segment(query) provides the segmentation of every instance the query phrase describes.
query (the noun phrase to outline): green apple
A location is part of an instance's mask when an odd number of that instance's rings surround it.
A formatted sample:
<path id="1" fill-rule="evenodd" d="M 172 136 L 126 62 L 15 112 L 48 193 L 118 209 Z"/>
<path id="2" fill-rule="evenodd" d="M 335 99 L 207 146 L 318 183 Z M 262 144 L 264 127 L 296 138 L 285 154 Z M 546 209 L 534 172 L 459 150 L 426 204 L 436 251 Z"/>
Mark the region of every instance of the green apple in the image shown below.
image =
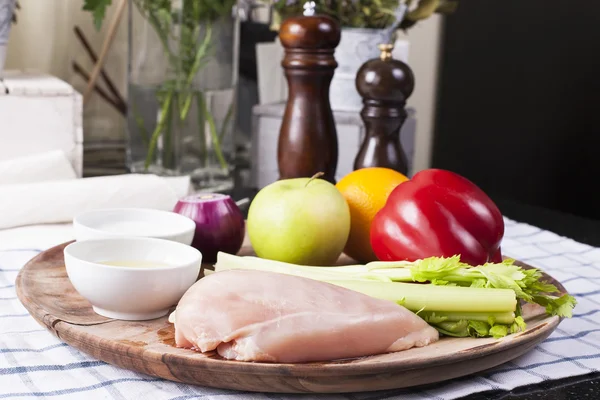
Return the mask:
<path id="1" fill-rule="evenodd" d="M 255 197 L 250 206 L 247 219 L 247 229 L 250 241 L 257 256 L 262 258 L 303 265 L 321 266 L 334 265 L 344 248 L 350 232 L 350 214 L 349 207 L 345 199 L 334 185 L 319 178 L 296 178 L 279 180 L 261 189 Z"/>

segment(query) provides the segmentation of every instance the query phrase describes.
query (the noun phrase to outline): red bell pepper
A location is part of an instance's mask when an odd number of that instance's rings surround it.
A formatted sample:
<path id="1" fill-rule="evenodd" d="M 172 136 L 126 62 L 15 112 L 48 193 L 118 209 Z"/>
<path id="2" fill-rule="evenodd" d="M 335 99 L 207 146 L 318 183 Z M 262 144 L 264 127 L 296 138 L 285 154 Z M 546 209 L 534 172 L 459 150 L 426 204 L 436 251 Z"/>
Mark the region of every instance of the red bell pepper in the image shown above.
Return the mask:
<path id="1" fill-rule="evenodd" d="M 474 266 L 490 262 L 501 262 L 502 258 L 500 244 L 504 234 L 504 222 L 501 213 L 496 205 L 482 190 L 469 180 L 453 172 L 437 169 L 429 169 L 416 173 L 412 179 L 397 186 L 391 193 L 385 205 L 376 215 L 371 225 L 370 238 L 372 247 L 377 257 L 382 261 L 413 261 L 433 256 L 444 257 L 460 255 L 461 261 Z"/>

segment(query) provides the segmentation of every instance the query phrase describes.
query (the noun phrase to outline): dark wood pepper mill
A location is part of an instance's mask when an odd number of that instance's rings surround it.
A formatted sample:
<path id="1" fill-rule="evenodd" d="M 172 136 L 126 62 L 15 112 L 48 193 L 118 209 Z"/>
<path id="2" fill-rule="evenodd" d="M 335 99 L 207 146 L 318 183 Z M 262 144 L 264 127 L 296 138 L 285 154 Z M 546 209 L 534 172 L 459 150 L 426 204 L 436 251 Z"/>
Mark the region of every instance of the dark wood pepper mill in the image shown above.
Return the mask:
<path id="1" fill-rule="evenodd" d="M 330 17 L 317 15 L 308 12 L 303 16 L 289 18 L 282 23 L 278 34 L 285 51 L 282 64 L 288 84 L 288 97 L 280 131 L 278 145 L 278 163 L 280 179 L 303 177 L 310 177 L 319 172 L 324 172 L 323 178 L 335 184 L 335 174 L 338 158 L 338 145 L 336 128 L 329 98 L 330 84 L 337 66 L 334 56 L 334 52 L 340 40 L 340 28 L 337 22 Z"/>
<path id="2" fill-rule="evenodd" d="M 361 112 L 361 116 L 366 128 L 366 134 L 354 162 L 354 170 L 369 167 L 384 167 L 393 169 L 404 174 L 408 173 L 407 159 L 400 142 L 400 130 L 406 119 L 407 115 L 405 108 L 407 100 L 414 90 L 414 76 L 410 67 L 405 63 L 392 57 L 393 44 L 383 44 L 378 47 L 381 51 L 380 58 L 370 60 L 363 64 L 357 73 L 356 82 L 356 87 L 359 93 L 363 98 L 363 108 Z"/>

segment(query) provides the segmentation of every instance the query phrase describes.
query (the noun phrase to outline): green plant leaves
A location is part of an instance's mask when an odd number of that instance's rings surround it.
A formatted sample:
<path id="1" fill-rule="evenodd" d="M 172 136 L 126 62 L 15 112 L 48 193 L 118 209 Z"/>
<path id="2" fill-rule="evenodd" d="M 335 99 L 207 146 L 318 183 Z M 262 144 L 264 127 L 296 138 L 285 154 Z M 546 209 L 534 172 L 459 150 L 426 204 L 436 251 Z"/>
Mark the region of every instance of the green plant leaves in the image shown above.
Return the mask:
<path id="1" fill-rule="evenodd" d="M 106 10 L 111 4 L 113 0 L 84 0 L 84 4 L 82 9 L 85 11 L 90 11 L 92 14 L 95 26 L 97 30 L 100 30 L 104 19 L 106 14 Z"/>
<path id="2" fill-rule="evenodd" d="M 458 5 L 458 0 L 420 0 L 415 8 L 410 10 L 405 17 L 409 20 L 416 21 L 426 19 L 433 15 L 435 13 L 453 13 L 457 9 Z"/>
<path id="3" fill-rule="evenodd" d="M 412 26 L 418 21 L 428 18 L 435 13 L 449 14 L 455 11 L 459 0 L 323 0 L 315 0 L 317 12 L 326 14 L 339 21 L 342 27 L 381 29 L 391 26 L 395 21 L 394 12 L 401 1 L 410 8 L 400 26 L 403 30 Z M 302 15 L 304 1 L 296 0 L 262 0 L 263 2 L 271 4 L 276 13 L 275 20 L 275 29 L 279 22 L 293 16 Z"/>
<path id="4" fill-rule="evenodd" d="M 411 10 L 407 13 L 406 18 L 413 20 L 419 20 L 428 18 L 435 13 L 439 5 L 440 0 L 421 0 L 415 8 Z"/>

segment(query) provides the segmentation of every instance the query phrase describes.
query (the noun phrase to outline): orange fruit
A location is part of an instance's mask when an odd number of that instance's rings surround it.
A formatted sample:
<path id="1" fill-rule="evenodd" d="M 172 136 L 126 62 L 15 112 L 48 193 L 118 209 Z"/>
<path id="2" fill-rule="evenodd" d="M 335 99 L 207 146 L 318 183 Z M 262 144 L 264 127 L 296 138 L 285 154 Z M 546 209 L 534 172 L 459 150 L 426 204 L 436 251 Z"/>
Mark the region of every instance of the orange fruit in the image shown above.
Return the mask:
<path id="1" fill-rule="evenodd" d="M 395 187 L 410 179 L 404 175 L 392 169 L 379 167 L 357 169 L 343 177 L 336 185 L 348 203 L 351 216 L 351 225 L 349 237 L 343 253 L 359 262 L 364 263 L 377 260 L 370 243 L 370 229 L 372 221 L 377 213 L 385 204 L 389 196 Z"/>

